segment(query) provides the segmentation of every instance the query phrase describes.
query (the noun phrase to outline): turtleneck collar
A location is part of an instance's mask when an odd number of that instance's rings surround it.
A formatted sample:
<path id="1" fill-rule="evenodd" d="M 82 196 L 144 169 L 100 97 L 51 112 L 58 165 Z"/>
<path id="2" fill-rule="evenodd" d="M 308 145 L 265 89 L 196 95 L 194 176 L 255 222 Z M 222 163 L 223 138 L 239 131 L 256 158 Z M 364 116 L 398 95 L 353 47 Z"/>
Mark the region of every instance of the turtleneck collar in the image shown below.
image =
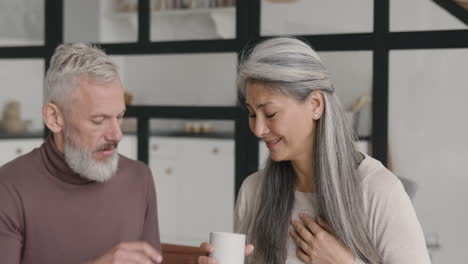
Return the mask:
<path id="1" fill-rule="evenodd" d="M 71 169 L 66 162 L 64 154 L 56 146 L 52 135 L 49 135 L 45 141 L 41 150 L 42 157 L 45 165 L 48 171 L 55 177 L 67 183 L 77 185 L 81 185 L 95 183 L 95 182 L 88 179 L 82 177 Z"/>

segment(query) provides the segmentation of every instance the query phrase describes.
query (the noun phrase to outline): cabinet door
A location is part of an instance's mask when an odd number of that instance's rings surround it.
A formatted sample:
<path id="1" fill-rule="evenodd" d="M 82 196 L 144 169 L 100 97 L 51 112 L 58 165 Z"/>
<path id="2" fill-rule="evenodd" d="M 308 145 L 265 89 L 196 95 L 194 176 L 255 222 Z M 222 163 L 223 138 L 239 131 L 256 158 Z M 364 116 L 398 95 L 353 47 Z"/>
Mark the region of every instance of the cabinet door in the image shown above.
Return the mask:
<path id="1" fill-rule="evenodd" d="M 150 142 L 150 165 L 155 181 L 158 198 L 158 209 L 160 225 L 161 241 L 167 243 L 195 246 L 208 239 L 209 231 L 224 231 L 231 232 L 233 228 L 234 186 L 234 141 L 230 139 L 204 139 L 151 137 Z"/>
<path id="2" fill-rule="evenodd" d="M 136 160 L 137 158 L 137 137 L 134 135 L 124 135 L 123 138 L 119 144 L 118 148 L 120 154 L 132 159 Z"/>
<path id="3" fill-rule="evenodd" d="M 36 138 L 32 139 L 4 139 L 0 140 L 0 166 L 1 166 L 10 161 L 20 156 L 25 154 L 38 147 L 42 144 L 43 140 L 42 138 Z"/>
<path id="4" fill-rule="evenodd" d="M 178 144 L 177 139 L 166 137 L 160 137 L 152 136 L 149 140 L 149 165 L 152 172 L 155 184 L 157 196 L 159 225 L 161 241 L 168 243 L 177 243 L 177 210 L 178 206 L 177 191 L 177 175 L 179 170 L 177 152 L 178 154 Z"/>
<path id="5" fill-rule="evenodd" d="M 234 141 L 223 139 L 187 139 L 183 141 L 181 155 L 180 171 L 178 175 L 178 184 L 179 188 L 178 193 L 179 205 L 178 212 L 179 219 L 178 232 L 181 234 L 189 234 L 187 245 L 198 245 L 203 241 L 207 241 L 210 232 L 215 231 L 232 232 L 233 230 L 234 189 Z"/>
<path id="6" fill-rule="evenodd" d="M 177 186 L 177 178 L 178 168 L 175 167 L 177 163 L 175 160 L 161 159 L 151 159 L 150 164 L 150 168 L 153 174 L 155 185 L 156 187 L 159 225 L 161 241 L 165 243 L 176 243 L 177 233 L 178 235 L 177 228 L 178 218 L 177 211 L 178 207 Z"/>

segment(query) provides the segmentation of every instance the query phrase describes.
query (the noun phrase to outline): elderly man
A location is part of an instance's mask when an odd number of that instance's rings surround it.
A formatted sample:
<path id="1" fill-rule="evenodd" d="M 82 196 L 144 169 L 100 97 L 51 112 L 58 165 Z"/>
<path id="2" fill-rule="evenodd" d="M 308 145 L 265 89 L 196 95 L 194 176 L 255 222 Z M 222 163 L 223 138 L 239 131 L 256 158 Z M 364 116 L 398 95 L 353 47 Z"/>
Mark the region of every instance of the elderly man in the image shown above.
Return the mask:
<path id="1" fill-rule="evenodd" d="M 118 154 L 117 147 L 122 138 L 120 124 L 125 111 L 124 92 L 116 66 L 104 52 L 90 45 L 77 43 L 60 45 L 56 50 L 46 77 L 47 98 L 42 110 L 44 122 L 52 133 L 39 148 L 0 167 L 0 263 L 4 264 L 105 263 L 160 263 L 162 259 L 159 236 L 155 188 L 150 170 L 143 163 L 131 160 Z"/>

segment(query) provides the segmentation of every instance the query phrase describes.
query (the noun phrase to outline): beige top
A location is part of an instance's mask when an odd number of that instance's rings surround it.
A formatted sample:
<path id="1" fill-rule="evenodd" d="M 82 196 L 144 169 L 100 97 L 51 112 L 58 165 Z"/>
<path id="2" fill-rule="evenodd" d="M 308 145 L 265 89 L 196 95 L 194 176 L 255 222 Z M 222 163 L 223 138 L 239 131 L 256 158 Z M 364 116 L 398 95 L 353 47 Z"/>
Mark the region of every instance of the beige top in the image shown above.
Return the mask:
<path id="1" fill-rule="evenodd" d="M 384 264 L 425 264 L 430 263 L 429 257 L 425 242 L 424 235 L 412 204 L 399 179 L 378 161 L 367 155 L 358 168 L 359 173 L 362 177 L 362 181 L 364 196 L 364 203 L 367 225 L 370 231 L 373 245 L 378 249 L 378 253 Z M 259 183 L 263 173 L 258 172 L 249 176 L 242 184 L 238 197 L 235 214 L 235 231 L 238 232 L 244 218 L 253 207 L 260 189 Z M 302 212 L 313 217 L 317 216 L 317 210 L 318 206 L 316 194 L 295 191 L 295 201 L 292 213 L 292 219 L 299 219 L 298 214 Z M 297 264 L 304 263 L 296 257 L 296 245 L 289 235 L 287 241 L 287 256 L 286 264 Z M 364 263 L 358 259 L 355 264 Z"/>

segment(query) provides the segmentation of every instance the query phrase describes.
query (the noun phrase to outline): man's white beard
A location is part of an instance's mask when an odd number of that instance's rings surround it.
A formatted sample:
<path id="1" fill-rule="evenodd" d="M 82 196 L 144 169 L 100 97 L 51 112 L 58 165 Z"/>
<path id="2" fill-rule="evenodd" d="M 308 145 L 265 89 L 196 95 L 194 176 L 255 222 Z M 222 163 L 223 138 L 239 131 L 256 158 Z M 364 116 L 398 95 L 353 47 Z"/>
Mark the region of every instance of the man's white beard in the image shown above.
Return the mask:
<path id="1" fill-rule="evenodd" d="M 119 158 L 117 148 L 117 144 L 115 144 L 114 152 L 112 156 L 100 161 L 95 160 L 94 155 L 95 150 L 91 150 L 78 147 L 73 140 L 72 132 L 71 134 L 65 133 L 64 152 L 66 162 L 70 168 L 81 176 L 87 179 L 99 182 L 104 182 L 108 180 L 116 173 L 118 166 L 118 160 Z M 113 143 L 96 148 L 99 149 L 106 148 Z"/>

